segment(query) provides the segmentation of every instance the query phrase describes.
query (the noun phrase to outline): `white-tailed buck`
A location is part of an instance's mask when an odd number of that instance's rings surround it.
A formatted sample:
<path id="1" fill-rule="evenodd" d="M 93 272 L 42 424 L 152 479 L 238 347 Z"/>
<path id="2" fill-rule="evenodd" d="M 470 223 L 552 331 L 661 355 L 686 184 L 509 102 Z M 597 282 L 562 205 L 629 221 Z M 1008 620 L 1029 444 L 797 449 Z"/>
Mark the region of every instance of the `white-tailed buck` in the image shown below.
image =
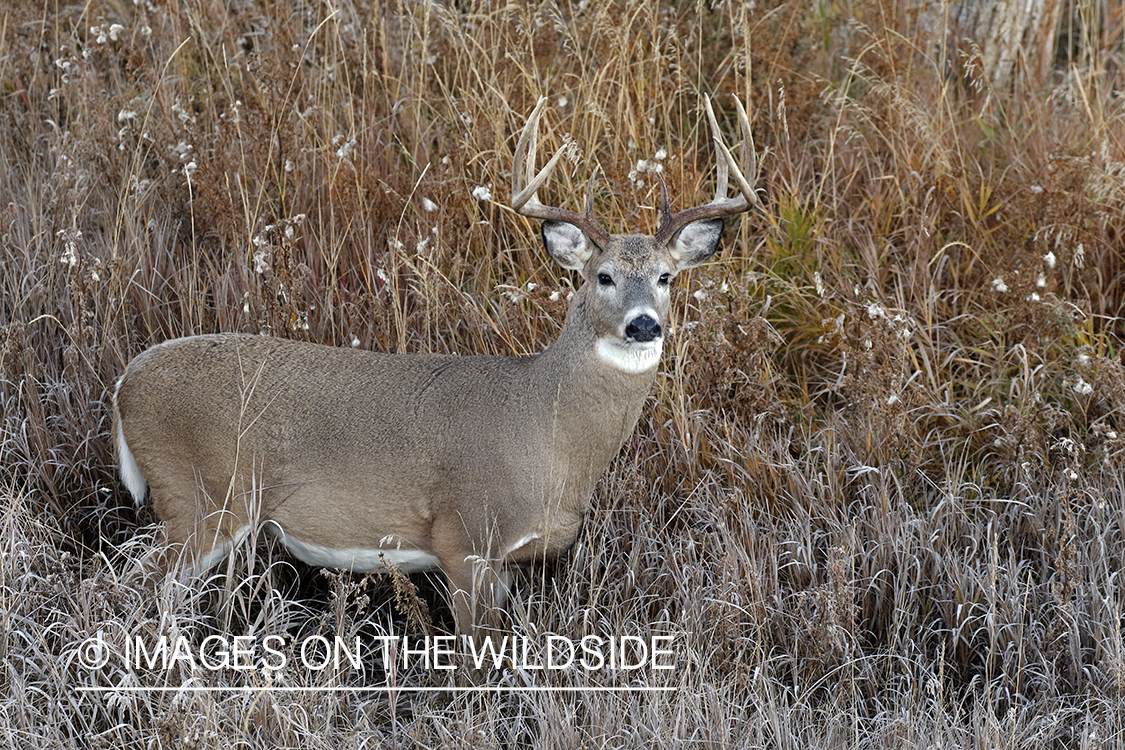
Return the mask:
<path id="1" fill-rule="evenodd" d="M 746 113 L 736 100 L 744 140 L 739 161 L 724 145 L 709 101 L 705 102 L 717 156 L 717 188 L 712 202 L 672 214 L 665 194 L 662 223 L 655 235 L 610 235 L 593 219 L 591 185 L 583 214 L 541 204 L 536 192 L 559 161 L 562 150 L 536 175 L 538 124 L 546 99 L 541 99 L 520 135 L 513 163 L 512 207 L 522 215 L 541 220 L 546 251 L 563 267 L 579 271 L 585 281 L 575 293 L 557 341 L 530 357 L 387 354 L 244 334 L 202 335 L 166 341 L 135 357 L 117 384 L 114 400 L 114 433 L 122 479 L 139 504 L 148 488 L 171 547 L 198 569 L 208 569 L 259 528 L 278 537 L 294 555 L 310 564 L 371 572 L 389 561 L 408 572 L 439 568 L 447 575 L 458 632 L 471 633 L 491 600 L 491 575 L 503 565 L 557 554 L 574 542 L 597 482 L 634 429 L 657 369 L 669 308 L 671 278 L 715 254 L 725 217 L 746 211 L 755 201 L 756 160 Z M 740 194 L 726 198 L 728 175 L 734 175 Z"/>

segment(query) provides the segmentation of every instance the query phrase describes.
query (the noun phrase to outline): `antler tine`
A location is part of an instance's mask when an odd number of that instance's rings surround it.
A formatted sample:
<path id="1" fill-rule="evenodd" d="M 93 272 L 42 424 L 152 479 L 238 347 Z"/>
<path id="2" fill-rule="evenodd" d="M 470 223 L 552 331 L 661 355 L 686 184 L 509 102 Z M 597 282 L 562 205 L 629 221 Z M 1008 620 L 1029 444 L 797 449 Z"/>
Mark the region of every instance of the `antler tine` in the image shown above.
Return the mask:
<path id="1" fill-rule="evenodd" d="M 713 203 L 726 198 L 729 179 L 728 168 L 728 161 L 721 156 L 726 150 L 721 133 L 709 96 L 704 95 L 704 101 L 707 115 L 711 129 L 712 139 L 716 154 L 716 188 Z"/>
<path id="2" fill-rule="evenodd" d="M 663 173 L 658 173 L 658 177 L 661 194 L 661 205 L 662 223 L 672 218 L 673 214 L 671 208 L 666 182 Z"/>
<path id="3" fill-rule="evenodd" d="M 530 200 L 538 202 L 537 189 L 545 181 L 562 155 L 562 149 L 536 176 L 535 169 L 537 150 L 538 122 L 548 97 L 541 97 L 526 123 L 520 135 L 513 158 L 513 167 L 511 183 L 513 208 L 518 211 Z"/>
<path id="4" fill-rule="evenodd" d="M 565 222 L 577 227 L 598 245 L 604 247 L 609 241 L 609 234 L 597 223 L 592 214 L 594 173 L 587 186 L 585 213 L 579 213 L 552 206 L 546 206 L 540 202 L 537 193 L 538 189 L 547 179 L 565 153 L 567 146 L 563 145 L 539 173 L 535 172 L 539 120 L 548 97 L 541 97 L 521 133 L 513 158 L 513 168 L 511 185 L 512 193 L 511 203 L 514 210 L 523 215 L 534 219 Z"/>
<path id="5" fill-rule="evenodd" d="M 655 236 L 657 241 L 665 242 L 690 223 L 707 219 L 720 218 L 744 212 L 759 202 L 752 186 L 758 177 L 756 150 L 753 143 L 749 119 L 740 100 L 735 96 L 740 128 L 743 132 L 743 140 L 740 152 L 742 167 L 725 144 L 709 98 L 705 96 L 704 103 L 716 154 L 716 186 L 715 195 L 711 202 L 675 213 L 665 210 L 665 216 Z M 727 198 L 727 186 L 732 175 L 740 194 L 733 198 Z M 751 176 L 748 180 L 742 168 Z"/>
<path id="6" fill-rule="evenodd" d="M 738 115 L 739 122 L 743 135 L 743 139 L 740 150 L 741 163 L 745 164 L 749 177 L 745 176 L 733 156 L 728 149 L 723 148 L 722 152 L 728 162 L 740 192 L 750 204 L 757 204 L 758 200 L 753 185 L 757 183 L 758 177 L 757 154 L 753 139 L 751 126 L 745 108 L 737 96 L 732 95 Z"/>
<path id="7" fill-rule="evenodd" d="M 597 173 L 597 167 L 595 166 L 591 171 L 587 184 L 584 213 L 592 220 L 593 214 L 593 205 L 595 181 Z"/>

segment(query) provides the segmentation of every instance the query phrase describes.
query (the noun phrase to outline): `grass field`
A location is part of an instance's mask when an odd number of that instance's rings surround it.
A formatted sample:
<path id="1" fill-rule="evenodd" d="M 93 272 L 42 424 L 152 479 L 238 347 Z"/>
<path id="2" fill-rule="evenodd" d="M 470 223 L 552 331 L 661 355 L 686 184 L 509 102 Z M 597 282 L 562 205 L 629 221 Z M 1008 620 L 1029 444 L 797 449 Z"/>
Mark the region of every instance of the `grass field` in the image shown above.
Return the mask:
<path id="1" fill-rule="evenodd" d="M 15 0 L 0 10 L 0 619 L 0 735 L 13 747 L 416 747 L 1125 748 L 1125 101 L 1122 97 L 1122 3 L 1078 0 L 1064 9 L 1053 70 L 995 78 L 981 50 L 949 24 L 953 8 L 898 0 L 717 2 L 491 3 L 94 0 L 83 6 Z M 546 201 L 577 208 L 590 170 L 601 172 L 595 211 L 611 232 L 653 231 L 662 175 L 678 207 L 705 202 L 713 191 L 713 159 L 700 95 L 712 95 L 729 141 L 739 137 L 730 94 L 747 103 L 761 156 L 760 209 L 729 222 L 718 259 L 677 279 L 673 329 L 653 394 L 634 436 L 602 482 L 579 543 L 558 563 L 524 572 L 508 610 L 512 628 L 540 648 L 545 634 L 668 636 L 675 670 L 536 670 L 514 663 L 483 681 L 505 691 L 362 692 L 381 683 L 436 688 L 468 685 L 467 675 L 412 666 L 388 676 L 374 653 L 357 668 L 214 669 L 125 663 L 125 644 L 170 637 L 198 647 L 205 639 L 443 633 L 453 625 L 437 579 L 356 577 L 306 568 L 260 542 L 239 553 L 237 579 L 161 576 L 145 563 L 155 540 L 151 509 L 136 509 L 117 477 L 109 432 L 111 384 L 134 355 L 167 337 L 239 330 L 391 352 L 536 353 L 557 335 L 575 277 L 549 262 L 534 224 L 506 207 L 514 138 L 540 95 L 551 97 L 541 136 L 544 153 L 571 139 L 576 148 L 545 189 Z M 112 658 L 104 668 L 86 664 L 86 641 L 101 636 Z M 531 689 L 666 686 L 666 692 L 535 691 Z"/>

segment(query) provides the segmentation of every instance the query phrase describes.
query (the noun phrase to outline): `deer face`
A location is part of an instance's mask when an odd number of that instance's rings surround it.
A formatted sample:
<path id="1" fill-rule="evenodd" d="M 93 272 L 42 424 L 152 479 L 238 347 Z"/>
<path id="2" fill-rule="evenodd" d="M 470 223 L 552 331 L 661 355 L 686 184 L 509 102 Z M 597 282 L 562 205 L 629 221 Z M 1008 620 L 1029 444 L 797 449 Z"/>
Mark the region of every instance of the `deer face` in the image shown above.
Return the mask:
<path id="1" fill-rule="evenodd" d="M 599 356 L 614 367 L 630 372 L 645 372 L 656 366 L 661 353 L 670 300 L 670 282 L 678 272 L 703 262 L 716 251 L 722 228 L 721 218 L 690 223 L 668 241 L 661 242 L 648 235 L 610 235 L 603 248 L 598 246 L 580 227 L 561 221 L 544 221 L 543 236 L 548 252 L 563 267 L 580 271 L 585 281 L 582 291 L 588 318 L 594 333 Z"/>
<path id="2" fill-rule="evenodd" d="M 548 253 L 565 268 L 581 271 L 585 281 L 576 300 L 594 336 L 599 357 L 624 372 L 649 372 L 659 361 L 669 303 L 669 283 L 676 273 L 706 260 L 715 252 L 722 228 L 722 218 L 747 211 L 757 200 L 752 186 L 757 176 L 757 163 L 748 118 L 740 102 L 735 99 L 743 134 L 741 167 L 724 143 L 710 101 L 703 99 L 716 150 L 716 194 L 710 203 L 673 213 L 662 182 L 663 218 L 655 235 L 610 235 L 593 217 L 593 173 L 587 187 L 585 212 L 580 213 L 541 203 L 537 191 L 566 152 L 562 147 L 540 172 L 534 171 L 539 121 L 547 99 L 541 97 L 519 137 L 513 157 L 512 206 L 519 214 L 543 221 L 542 230 Z M 741 195 L 727 199 L 728 179 L 733 176 Z"/>

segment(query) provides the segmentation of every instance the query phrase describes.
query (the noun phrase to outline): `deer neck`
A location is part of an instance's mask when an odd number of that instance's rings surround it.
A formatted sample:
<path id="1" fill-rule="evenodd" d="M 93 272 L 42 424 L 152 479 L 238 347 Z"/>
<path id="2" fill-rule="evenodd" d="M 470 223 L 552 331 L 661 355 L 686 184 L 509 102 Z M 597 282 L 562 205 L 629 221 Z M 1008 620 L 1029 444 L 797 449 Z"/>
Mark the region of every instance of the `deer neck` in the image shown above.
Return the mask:
<path id="1" fill-rule="evenodd" d="M 656 360 L 645 370 L 623 366 L 599 349 L 599 342 L 590 323 L 586 296 L 583 288 L 576 293 L 558 339 L 532 360 L 533 389 L 545 399 L 542 413 L 550 414 L 550 430 L 562 454 L 571 456 L 572 482 L 580 494 L 588 488 L 587 495 L 634 430 L 657 371 Z"/>

